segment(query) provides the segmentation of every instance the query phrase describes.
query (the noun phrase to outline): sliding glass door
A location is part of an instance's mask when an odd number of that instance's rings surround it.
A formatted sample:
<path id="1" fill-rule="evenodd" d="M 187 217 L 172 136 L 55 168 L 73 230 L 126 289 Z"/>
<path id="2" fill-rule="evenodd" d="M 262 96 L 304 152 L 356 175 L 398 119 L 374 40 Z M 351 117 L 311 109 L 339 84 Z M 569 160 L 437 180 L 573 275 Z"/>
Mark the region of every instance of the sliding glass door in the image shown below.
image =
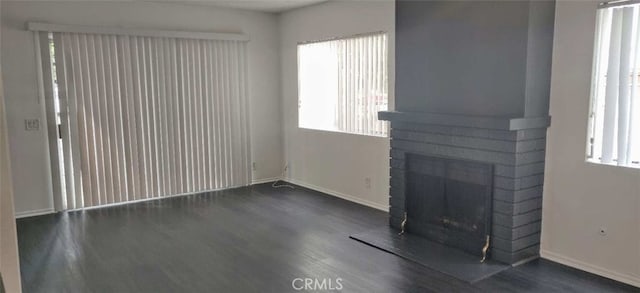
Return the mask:
<path id="1" fill-rule="evenodd" d="M 250 181 L 250 159 L 248 119 L 246 41 L 220 40 L 60 32 L 39 32 L 39 41 L 42 53 L 43 83 L 49 116 L 59 114 L 59 127 L 54 119 L 48 119 L 50 132 L 58 137 L 49 143 L 59 142 L 60 146 L 52 157 L 52 166 L 61 165 L 61 174 L 53 181 L 58 180 L 57 205 L 59 209 L 73 209 L 248 185 Z"/>

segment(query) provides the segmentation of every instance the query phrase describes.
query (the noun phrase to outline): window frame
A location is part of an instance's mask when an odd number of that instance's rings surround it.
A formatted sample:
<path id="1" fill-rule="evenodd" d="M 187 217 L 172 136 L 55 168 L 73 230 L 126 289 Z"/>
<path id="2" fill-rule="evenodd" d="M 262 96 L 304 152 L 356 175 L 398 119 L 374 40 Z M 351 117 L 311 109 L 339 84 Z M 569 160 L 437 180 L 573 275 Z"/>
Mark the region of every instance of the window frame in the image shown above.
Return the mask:
<path id="1" fill-rule="evenodd" d="M 603 16 L 602 9 L 612 9 L 630 6 L 635 6 L 640 10 L 640 2 L 628 2 L 611 4 L 606 2 L 599 4 L 597 12 L 594 30 L 594 34 L 592 64 L 590 83 L 589 106 L 587 117 L 587 123 L 585 147 L 585 154 L 584 158 L 585 162 L 593 164 L 632 169 L 636 170 L 640 169 L 640 160 L 629 161 L 629 164 L 618 164 L 618 160 L 617 156 L 612 159 L 612 163 L 603 161 L 601 156 L 596 157 L 596 153 L 598 132 L 598 120 L 603 119 L 604 112 L 598 115 L 600 102 L 604 108 L 604 102 L 598 100 L 606 98 L 599 93 L 600 87 L 605 84 L 598 80 L 604 76 L 599 70 L 608 68 L 608 61 L 602 61 L 602 58 L 607 58 L 608 56 L 600 56 L 603 51 L 603 34 L 610 34 L 610 31 L 606 32 L 603 26 Z M 633 69 L 630 74 L 631 79 L 635 78 L 639 80 L 638 84 L 640 87 L 640 70 L 637 70 L 635 77 Z M 607 67 L 600 68 L 601 62 L 607 63 Z M 636 32 L 636 37 L 640 37 L 640 32 Z M 632 95 L 629 99 L 633 99 Z"/>
<path id="2" fill-rule="evenodd" d="M 297 108 L 297 116 L 296 125 L 297 129 L 305 131 L 317 131 L 335 133 L 339 133 L 349 135 L 363 136 L 377 138 L 390 138 L 390 128 L 387 121 L 380 121 L 386 125 L 385 132 L 384 134 L 378 134 L 354 132 L 341 129 L 337 127 L 335 129 L 317 128 L 301 126 L 301 105 L 302 101 L 301 96 L 300 56 L 300 47 L 305 45 L 336 41 L 353 39 L 371 36 L 382 35 L 385 37 L 386 69 L 386 75 L 384 79 L 386 84 L 386 100 L 387 108 L 379 111 L 389 111 L 392 106 L 389 84 L 390 69 L 389 64 L 390 57 L 389 42 L 390 34 L 386 31 L 371 31 L 373 32 L 368 32 L 336 37 L 297 42 L 296 47 L 296 62 Z"/>

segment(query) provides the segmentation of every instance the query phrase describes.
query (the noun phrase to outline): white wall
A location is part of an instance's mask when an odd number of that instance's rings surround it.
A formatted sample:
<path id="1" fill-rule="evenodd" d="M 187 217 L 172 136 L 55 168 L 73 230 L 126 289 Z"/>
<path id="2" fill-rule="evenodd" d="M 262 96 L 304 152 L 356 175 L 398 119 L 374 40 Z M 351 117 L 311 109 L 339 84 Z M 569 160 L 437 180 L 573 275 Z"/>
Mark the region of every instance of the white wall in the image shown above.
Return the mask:
<path id="1" fill-rule="evenodd" d="M 252 126 L 252 153 L 257 169 L 253 174 L 254 181 L 280 176 L 282 161 L 282 137 L 279 75 L 279 52 L 277 16 L 272 14 L 210 7 L 148 2 L 72 2 L 2 1 L 2 55 L 9 128 L 15 192 L 15 208 L 18 215 L 50 211 L 53 207 L 50 175 L 46 144 L 46 132 L 42 107 L 38 100 L 33 34 L 25 30 L 25 22 L 32 21 L 66 24 L 112 26 L 181 30 L 243 33 L 249 36 L 249 64 Z M 25 118 L 39 118 L 42 126 L 40 131 L 24 131 Z"/>
<path id="2" fill-rule="evenodd" d="M 17 242 L 16 224 L 14 216 L 13 194 L 11 168 L 9 152 L 8 133 L 3 86 L 1 78 L 2 76 L 0 69 L 0 273 L 2 277 L 6 292 L 21 292 L 21 283 Z"/>
<path id="3" fill-rule="evenodd" d="M 389 96 L 393 101 L 394 83 L 395 4 L 391 1 L 355 1 L 353 2 L 330 2 L 294 10 L 281 14 L 280 22 L 281 38 L 281 55 L 283 110 L 285 141 L 285 160 L 289 165 L 287 179 L 292 182 L 316 189 L 357 202 L 388 211 L 389 157 L 389 139 L 315 130 L 301 129 L 297 128 L 297 43 L 369 32 L 386 31 L 389 37 Z M 371 187 L 366 189 L 365 178 L 371 178 Z"/>
<path id="4" fill-rule="evenodd" d="M 9 155 L 9 147 L 6 120 L 6 115 L 2 82 L 0 80 L 0 269 L 6 292 L 21 292 L 21 284 L 17 240 L 16 224 L 14 212 L 11 166 Z"/>
<path id="5" fill-rule="evenodd" d="M 625 282 L 640 286 L 640 170 L 591 164 L 584 161 L 585 155 L 595 23 L 596 17 L 596 2 L 576 1 L 557 1 L 552 72 L 550 111 L 553 120 L 548 132 L 543 213 L 542 256 L 549 259 Z M 606 229 L 606 236 L 598 235 L 601 228 Z"/>

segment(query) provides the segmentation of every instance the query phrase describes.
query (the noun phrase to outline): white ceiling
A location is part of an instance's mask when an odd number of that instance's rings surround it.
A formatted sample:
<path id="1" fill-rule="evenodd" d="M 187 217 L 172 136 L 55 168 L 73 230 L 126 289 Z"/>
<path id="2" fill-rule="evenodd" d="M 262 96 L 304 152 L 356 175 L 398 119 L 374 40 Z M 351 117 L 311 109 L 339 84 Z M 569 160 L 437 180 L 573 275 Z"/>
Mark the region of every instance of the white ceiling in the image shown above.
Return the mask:
<path id="1" fill-rule="evenodd" d="M 213 6 L 243 9 L 274 13 L 281 12 L 292 9 L 328 1 L 329 0 L 206 0 L 202 1 L 179 1 L 186 4 Z"/>
<path id="2" fill-rule="evenodd" d="M 275 13 L 281 12 L 297 8 L 329 1 L 331 0 L 0 0 L 1 1 L 31 2 L 35 1 L 52 2 L 60 1 L 79 2 L 127 2 L 131 1 L 136 2 L 146 2 L 169 3 L 206 6 L 221 7 L 241 9 Z"/>

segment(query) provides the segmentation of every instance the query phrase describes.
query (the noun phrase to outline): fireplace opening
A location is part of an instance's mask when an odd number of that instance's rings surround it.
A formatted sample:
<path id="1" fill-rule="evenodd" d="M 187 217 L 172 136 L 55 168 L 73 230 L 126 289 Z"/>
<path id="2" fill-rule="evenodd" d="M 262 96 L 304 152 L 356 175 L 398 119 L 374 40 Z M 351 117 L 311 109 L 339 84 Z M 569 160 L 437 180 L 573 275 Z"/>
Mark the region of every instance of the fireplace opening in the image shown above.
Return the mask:
<path id="1" fill-rule="evenodd" d="M 439 243 L 460 249 L 468 253 L 484 257 L 488 247 L 491 235 L 493 166 L 489 164 L 471 161 L 431 157 L 414 154 L 406 154 L 406 204 L 405 208 L 406 216 L 406 233 L 418 235 Z"/>

